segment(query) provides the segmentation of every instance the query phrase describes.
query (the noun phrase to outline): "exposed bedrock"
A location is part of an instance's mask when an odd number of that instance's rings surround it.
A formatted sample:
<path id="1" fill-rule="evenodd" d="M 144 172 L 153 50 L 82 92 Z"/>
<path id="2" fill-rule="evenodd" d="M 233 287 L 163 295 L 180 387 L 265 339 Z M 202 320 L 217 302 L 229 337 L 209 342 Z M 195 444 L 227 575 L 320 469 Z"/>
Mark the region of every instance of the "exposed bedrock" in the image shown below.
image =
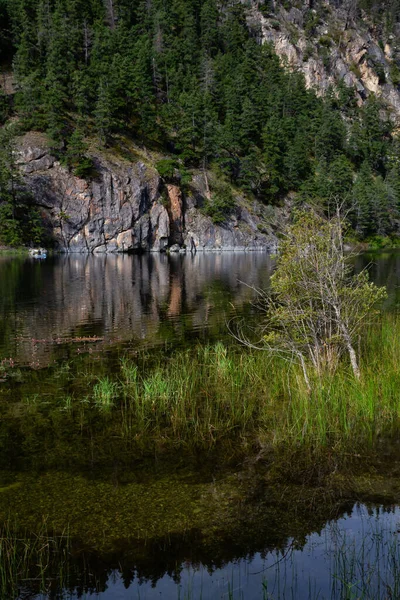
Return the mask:
<path id="1" fill-rule="evenodd" d="M 26 185 L 32 193 L 35 205 L 39 207 L 54 242 L 55 248 L 62 251 L 99 253 L 145 251 L 162 252 L 171 249 L 176 251 L 271 250 L 276 246 L 276 237 L 266 228 L 263 213 L 267 207 L 258 206 L 252 215 L 243 198 L 237 197 L 237 208 L 223 225 L 216 225 L 199 210 L 203 202 L 200 178 L 194 177 L 190 193 L 185 198 L 179 186 L 170 184 L 164 185 L 155 169 L 141 161 L 133 162 L 107 158 L 99 154 L 92 156 L 97 176 L 88 182 L 75 176 L 57 161 L 46 146 L 46 139 L 39 134 L 30 132 L 20 141 L 18 160 Z"/>

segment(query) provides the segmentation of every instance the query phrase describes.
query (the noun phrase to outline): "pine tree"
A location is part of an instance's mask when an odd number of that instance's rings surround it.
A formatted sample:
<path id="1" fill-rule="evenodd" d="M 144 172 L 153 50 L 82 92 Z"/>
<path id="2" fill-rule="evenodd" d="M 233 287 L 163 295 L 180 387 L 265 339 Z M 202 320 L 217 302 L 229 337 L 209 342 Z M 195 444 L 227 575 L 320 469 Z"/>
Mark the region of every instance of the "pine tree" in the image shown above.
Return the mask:
<path id="1" fill-rule="evenodd" d="M 218 49 L 219 34 L 218 29 L 218 12 L 215 0 L 205 0 L 202 5 L 200 16 L 201 42 L 202 50 L 212 57 L 215 56 Z"/>
<path id="2" fill-rule="evenodd" d="M 19 199 L 20 174 L 16 162 L 16 153 L 14 141 L 15 132 L 12 127 L 3 127 L 0 131 L 0 241 L 11 246 L 17 246 L 21 244 L 22 240 L 22 234 L 20 224 L 17 218 Z"/>
<path id="3" fill-rule="evenodd" d="M 93 166 L 92 160 L 87 155 L 88 147 L 84 140 L 82 129 L 76 128 L 69 139 L 65 156 L 66 164 L 72 169 L 74 174 L 78 177 L 84 177 L 89 175 Z"/>
<path id="4" fill-rule="evenodd" d="M 106 145 L 115 126 L 115 119 L 113 113 L 114 106 L 112 93 L 109 85 L 106 79 L 104 77 L 100 82 L 98 89 L 98 95 L 95 107 L 95 126 L 100 142 L 104 145 Z"/>
<path id="5" fill-rule="evenodd" d="M 70 22 L 63 11 L 61 1 L 57 6 L 52 18 L 52 23 L 49 38 L 49 47 L 47 55 L 46 66 L 47 73 L 45 80 L 45 105 L 47 125 L 47 131 L 50 137 L 55 143 L 64 145 L 68 130 L 68 119 L 67 115 L 69 95 L 68 92 L 69 75 L 73 67 L 73 57 L 70 51 L 69 40 L 69 32 Z"/>
<path id="6" fill-rule="evenodd" d="M 10 111 L 10 105 L 6 96 L 2 89 L 0 89 L 0 126 L 4 124 L 6 121 L 9 115 Z"/>
<path id="7" fill-rule="evenodd" d="M 366 160 L 362 165 L 355 182 L 353 189 L 353 212 L 354 226 L 356 231 L 361 238 L 366 237 L 373 230 L 372 207 L 372 196 L 374 183 L 371 170 L 369 163 Z"/>
<path id="8" fill-rule="evenodd" d="M 341 117 L 340 113 L 332 109 L 329 101 L 326 101 L 320 114 L 318 120 L 315 141 L 315 152 L 318 160 L 324 159 L 328 162 L 334 159 L 335 155 L 342 152 L 345 144 L 346 132 L 345 126 Z"/>
<path id="9" fill-rule="evenodd" d="M 272 199 L 284 189 L 283 158 L 283 154 L 281 144 L 280 125 L 278 119 L 271 119 L 263 130 L 263 163 L 264 163 L 267 175 L 267 187 L 266 191 L 267 197 L 270 201 Z"/>

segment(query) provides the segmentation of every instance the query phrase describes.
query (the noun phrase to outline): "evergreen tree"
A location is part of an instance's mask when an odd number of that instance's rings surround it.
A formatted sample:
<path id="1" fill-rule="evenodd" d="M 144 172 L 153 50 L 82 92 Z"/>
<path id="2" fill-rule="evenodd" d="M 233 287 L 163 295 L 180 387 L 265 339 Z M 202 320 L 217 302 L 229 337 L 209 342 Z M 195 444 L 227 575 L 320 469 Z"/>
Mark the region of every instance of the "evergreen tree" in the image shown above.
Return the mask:
<path id="1" fill-rule="evenodd" d="M 322 98 L 307 88 L 302 74 L 283 67 L 272 46 L 259 43 L 256 32 L 248 24 L 246 3 L 211 0 L 62 0 L 0 0 L 0 36 L 7 37 L 7 45 L 0 39 L 0 54 L 8 65 L 12 57 L 17 87 L 13 104 L 0 95 L 0 122 L 5 122 L 13 109 L 24 127 L 47 131 L 64 159 L 76 173 L 83 167 L 82 175 L 89 172 L 83 138 L 96 131 L 102 144 L 113 144 L 113 134 L 121 131 L 144 144 L 157 144 L 158 149 L 177 155 L 187 164 L 205 171 L 216 164 L 231 181 L 267 203 L 280 202 L 287 192 L 296 192 L 299 203 L 307 197 L 329 213 L 336 201 L 354 203 L 353 223 L 360 235 L 398 232 L 399 178 L 396 159 L 400 154 L 393 136 L 393 125 L 385 115 L 381 101 L 371 95 L 360 109 L 356 104 L 354 91 L 342 82 Z"/>
<path id="2" fill-rule="evenodd" d="M 346 131 L 344 123 L 339 112 L 333 109 L 328 99 L 322 109 L 318 116 L 317 127 L 315 142 L 315 149 L 317 160 L 324 160 L 328 162 L 332 161 L 337 154 L 343 151 L 346 135 Z"/>
<path id="3" fill-rule="evenodd" d="M 372 207 L 372 198 L 374 182 L 373 180 L 371 168 L 368 162 L 366 160 L 362 165 L 355 182 L 353 189 L 353 215 L 355 229 L 359 236 L 362 238 L 368 235 L 373 229 L 373 223 L 372 216 L 373 212 Z"/>
<path id="4" fill-rule="evenodd" d="M 95 125 L 97 133 L 102 144 L 106 145 L 113 130 L 116 123 L 113 112 L 114 108 L 112 92 L 106 79 L 104 77 L 100 82 L 98 89 L 98 95 L 94 113 L 95 115 Z"/>
<path id="5" fill-rule="evenodd" d="M 206 0 L 202 3 L 200 20 L 201 36 L 201 45 L 203 50 L 211 57 L 215 55 L 218 49 L 219 43 L 218 20 L 218 9 L 215 0 Z"/>
<path id="6" fill-rule="evenodd" d="M 263 135 L 263 162 L 267 173 L 266 190 L 267 197 L 271 200 L 284 189 L 285 184 L 283 174 L 283 153 L 281 147 L 281 137 L 278 119 L 271 119 L 264 128 Z"/>
<path id="7" fill-rule="evenodd" d="M 1 89 L 0 90 L 0 126 L 3 125 L 6 121 L 9 115 L 10 111 L 10 106 L 7 97 Z"/>
<path id="8" fill-rule="evenodd" d="M 84 177 L 90 174 L 93 166 L 92 160 L 87 155 L 88 148 L 85 142 L 82 130 L 78 128 L 76 128 L 69 139 L 65 156 L 66 164 L 72 169 L 74 174 L 78 177 Z"/>

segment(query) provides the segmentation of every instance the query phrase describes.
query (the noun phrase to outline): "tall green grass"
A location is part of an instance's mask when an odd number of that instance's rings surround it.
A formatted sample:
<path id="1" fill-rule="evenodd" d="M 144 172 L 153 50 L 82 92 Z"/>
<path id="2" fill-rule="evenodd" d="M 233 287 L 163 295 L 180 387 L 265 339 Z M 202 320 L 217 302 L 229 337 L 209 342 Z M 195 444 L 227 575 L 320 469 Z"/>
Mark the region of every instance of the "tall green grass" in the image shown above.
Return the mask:
<path id="1" fill-rule="evenodd" d="M 370 327 L 360 347 L 362 376 L 359 381 L 355 379 L 345 359 L 334 374 L 327 372 L 322 377 L 312 373 L 312 392 L 307 390 L 299 364 L 286 362 L 265 352 L 258 352 L 235 346 L 226 347 L 221 343 L 211 346 L 199 346 L 191 350 L 179 351 L 168 357 L 161 356 L 148 367 L 127 358 L 122 359 L 119 373 L 113 382 L 107 378 L 97 382 L 92 389 L 92 401 L 85 405 L 118 419 L 121 435 L 145 443 L 150 440 L 163 444 L 209 446 L 228 439 L 237 443 L 257 443 L 263 446 L 286 445 L 307 445 L 319 447 L 360 443 L 371 443 L 379 435 L 391 435 L 397 431 L 400 423 L 400 318 L 386 315 L 380 323 Z"/>
<path id="2" fill-rule="evenodd" d="M 81 372 L 53 373 L 56 383 L 54 396 L 32 391 L 28 384 L 20 390 L 18 407 L 13 401 L 14 390 L 10 387 L 10 401 L 3 402 L 4 428 L 10 427 L 23 440 L 14 451 L 41 461 L 55 457 L 53 462 L 82 460 L 90 454 L 92 461 L 111 460 L 111 454 L 130 460 L 130 456 L 139 457 L 141 453 L 151 454 L 156 450 L 209 449 L 222 444 L 230 451 L 244 454 L 279 448 L 336 449 L 373 447 L 377 438 L 388 438 L 400 432 L 400 316 L 384 315 L 381 320 L 367 328 L 362 339 L 358 342 L 362 377 L 356 381 L 345 356 L 334 374 L 328 371 L 320 376 L 309 367 L 311 393 L 305 383 L 301 366 L 262 351 L 256 351 L 234 344 L 197 345 L 189 349 L 166 352 L 159 350 L 122 358 L 113 372 L 105 371 L 100 376 L 97 361 L 92 370 Z"/>

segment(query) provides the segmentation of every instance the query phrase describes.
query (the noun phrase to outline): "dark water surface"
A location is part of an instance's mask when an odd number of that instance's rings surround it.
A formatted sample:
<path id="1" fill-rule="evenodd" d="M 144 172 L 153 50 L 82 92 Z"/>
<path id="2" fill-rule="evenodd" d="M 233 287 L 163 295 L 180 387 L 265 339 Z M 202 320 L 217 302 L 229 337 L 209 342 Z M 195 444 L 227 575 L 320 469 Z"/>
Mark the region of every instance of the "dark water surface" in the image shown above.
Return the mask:
<path id="1" fill-rule="evenodd" d="M 118 344 L 127 344 L 132 350 L 168 343 L 183 345 L 191 343 L 196 338 L 205 339 L 217 336 L 226 336 L 226 319 L 244 308 L 255 295 L 252 286 L 263 287 L 267 284 L 271 267 L 271 258 L 263 253 L 225 253 L 188 256 L 146 255 L 142 256 L 57 256 L 46 260 L 0 257 L 0 357 L 11 358 L 21 365 L 42 366 L 54 358 L 82 349 L 87 343 L 108 347 Z M 94 336 L 98 341 L 87 341 Z"/>
<path id="2" fill-rule="evenodd" d="M 221 253 L 190 256 L 145 255 L 141 256 L 114 255 L 106 256 L 56 256 L 43 260 L 0 256 L 0 358 L 10 358 L 19 365 L 43 366 L 52 360 L 88 350 L 88 343 L 94 349 L 100 346 L 102 350 L 121 344 L 132 349 L 140 349 L 170 343 L 176 346 L 185 346 L 197 339 L 203 340 L 221 338 L 228 340 L 226 322 L 230 317 L 251 310 L 250 303 L 256 296 L 253 288 L 267 288 L 273 264 L 271 257 L 263 253 Z M 365 253 L 356 259 L 357 269 L 368 267 L 372 281 L 387 287 L 389 295 L 385 305 L 386 309 L 396 309 L 400 302 L 400 252 Z"/>
<path id="3" fill-rule="evenodd" d="M 103 600 L 232 598 L 295 599 L 400 598 L 400 511 L 398 503 L 400 464 L 392 464 L 392 476 L 384 480 L 372 466 L 370 475 L 357 478 L 358 493 L 330 493 L 293 481 L 276 488 L 256 467 L 239 465 L 227 472 L 211 468 L 203 457 L 188 466 L 183 455 L 165 469 L 156 462 L 128 469 L 116 460 L 102 473 L 76 469 L 80 440 L 71 427 L 70 448 L 53 439 L 47 443 L 48 427 L 63 427 L 68 440 L 68 394 L 79 388 L 80 371 L 90 367 L 96 375 L 111 372 L 121 357 L 144 351 L 169 353 L 199 341 L 231 340 L 225 323 L 235 315 L 254 315 L 255 288 L 266 288 L 272 268 L 272 258 L 260 253 L 227 253 L 190 256 L 55 256 L 42 261 L 25 258 L 0 257 L 0 407 L 12 403 L 14 420 L 27 414 L 35 420 L 35 436 L 25 424 L 23 442 L 17 442 L 16 431 L 5 425 L 0 428 L 0 442 L 14 451 L 0 459 L 0 520 L 11 519 L 27 531 L 69 532 L 72 541 L 67 567 L 52 566 L 47 595 L 39 594 L 40 577 L 33 567 L 16 598 L 99 598 Z M 358 269 L 367 265 L 373 280 L 389 289 L 385 309 L 397 311 L 400 300 L 400 252 L 361 255 L 355 262 Z M 38 401 L 60 402 L 60 425 L 54 422 L 57 413 L 35 408 Z M 19 456 L 40 450 L 40 459 L 33 471 Z M 104 447 L 114 441 L 104 439 Z"/>
<path id="4" fill-rule="evenodd" d="M 140 572 L 133 570 L 122 573 L 120 569 L 110 569 L 101 598 L 109 600 L 173 598 L 198 599 L 202 598 L 217 599 L 231 598 L 244 599 L 321 599 L 328 600 L 370 598 L 400 598 L 400 554 L 399 539 L 400 509 L 387 509 L 356 504 L 353 508 L 334 521 L 330 521 L 319 531 L 308 534 L 301 546 L 292 537 L 285 548 L 264 551 L 241 557 L 223 566 L 207 566 L 187 560 L 176 566 L 175 572 L 167 574 L 156 581 L 141 576 Z M 86 593 L 83 598 L 97 598 L 96 593 Z M 79 593 L 72 592 L 69 598 L 80 598 Z"/>

